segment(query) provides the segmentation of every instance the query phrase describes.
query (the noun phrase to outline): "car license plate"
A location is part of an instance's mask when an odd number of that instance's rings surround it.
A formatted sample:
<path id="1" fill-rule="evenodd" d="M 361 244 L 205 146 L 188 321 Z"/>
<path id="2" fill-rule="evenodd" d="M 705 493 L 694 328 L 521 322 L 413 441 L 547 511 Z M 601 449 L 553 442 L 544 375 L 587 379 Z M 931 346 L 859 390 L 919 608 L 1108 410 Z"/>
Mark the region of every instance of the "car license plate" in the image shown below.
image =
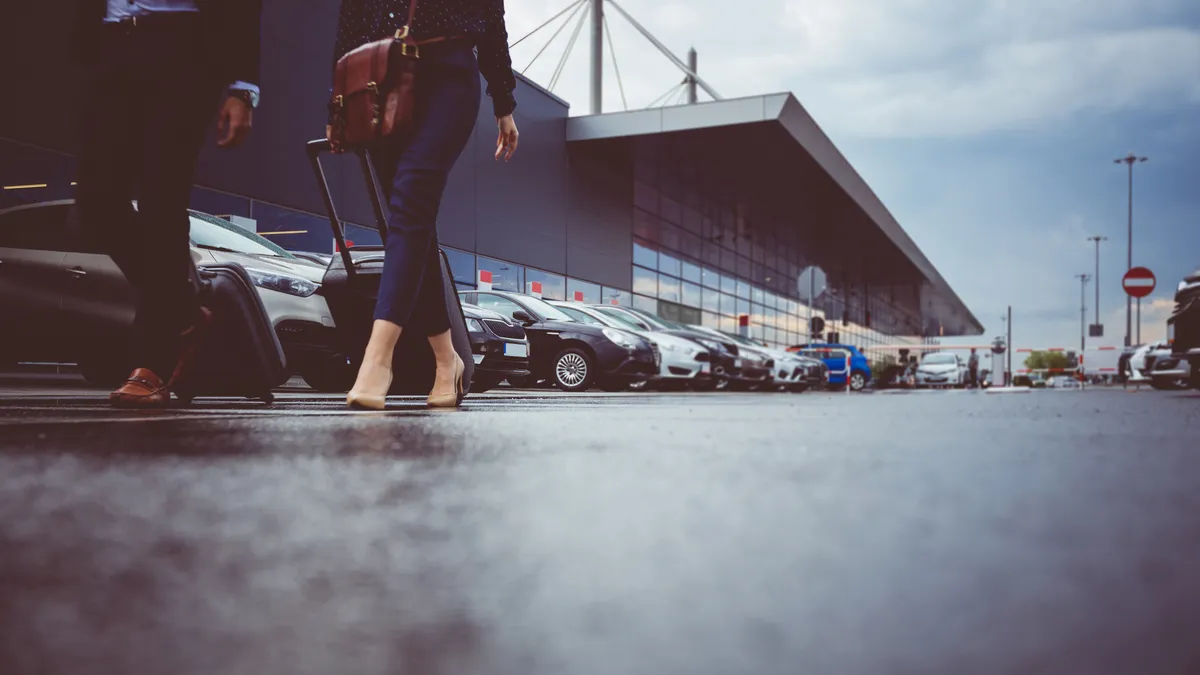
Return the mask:
<path id="1" fill-rule="evenodd" d="M 739 358 L 736 358 L 734 362 L 734 367 L 737 368 L 741 368 L 743 365 L 743 359 Z"/>
<path id="2" fill-rule="evenodd" d="M 523 344 L 505 343 L 505 356 L 520 358 L 528 358 L 528 345 Z"/>
<path id="3" fill-rule="evenodd" d="M 701 363 L 699 369 L 699 373 L 708 373 L 710 369 L 710 363 Z"/>

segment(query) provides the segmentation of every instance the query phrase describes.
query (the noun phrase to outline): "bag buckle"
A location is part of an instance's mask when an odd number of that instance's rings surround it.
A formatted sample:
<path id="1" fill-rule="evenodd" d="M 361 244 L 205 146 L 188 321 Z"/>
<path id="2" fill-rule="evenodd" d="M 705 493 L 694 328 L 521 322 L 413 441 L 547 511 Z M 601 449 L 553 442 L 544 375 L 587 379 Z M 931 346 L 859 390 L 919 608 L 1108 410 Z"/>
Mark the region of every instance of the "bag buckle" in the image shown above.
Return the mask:
<path id="1" fill-rule="evenodd" d="M 401 41 L 401 54 L 404 56 L 411 56 L 414 58 L 420 58 L 419 46 L 415 44 L 410 44 L 406 41 L 409 36 L 409 27 L 407 25 L 396 31 L 395 35 L 395 39 Z M 411 45 L 412 52 L 410 55 L 408 49 Z"/>

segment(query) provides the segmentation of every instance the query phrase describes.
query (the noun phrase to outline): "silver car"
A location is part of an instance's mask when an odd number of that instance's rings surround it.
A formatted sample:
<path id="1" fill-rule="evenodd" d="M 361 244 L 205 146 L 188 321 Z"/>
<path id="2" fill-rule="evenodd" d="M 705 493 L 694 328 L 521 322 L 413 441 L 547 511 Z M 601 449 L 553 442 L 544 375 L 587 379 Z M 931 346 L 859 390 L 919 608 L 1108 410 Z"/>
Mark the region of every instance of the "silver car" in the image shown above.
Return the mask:
<path id="1" fill-rule="evenodd" d="M 135 311 L 135 294 L 117 265 L 106 255 L 80 251 L 72 229 L 73 199 L 14 207 L 0 212 L 0 312 L 15 329 L 0 333 L 0 359 L 9 363 L 28 361 L 77 363 L 87 379 L 109 386 L 129 373 L 119 354 Z M 319 288 L 325 269 L 311 262 L 300 260 L 266 239 L 222 219 L 190 211 L 191 258 L 199 265 L 234 261 L 245 267 L 254 281 L 286 353 L 289 366 L 312 384 L 321 384 L 329 362 L 344 361 L 335 348 L 333 319 Z"/>
<path id="2" fill-rule="evenodd" d="M 967 380 L 967 368 L 962 359 L 956 354 L 944 352 L 926 354 L 921 360 L 915 372 L 915 387 L 920 388 L 928 387 L 943 388 L 954 387 L 958 388 L 965 387 Z"/>

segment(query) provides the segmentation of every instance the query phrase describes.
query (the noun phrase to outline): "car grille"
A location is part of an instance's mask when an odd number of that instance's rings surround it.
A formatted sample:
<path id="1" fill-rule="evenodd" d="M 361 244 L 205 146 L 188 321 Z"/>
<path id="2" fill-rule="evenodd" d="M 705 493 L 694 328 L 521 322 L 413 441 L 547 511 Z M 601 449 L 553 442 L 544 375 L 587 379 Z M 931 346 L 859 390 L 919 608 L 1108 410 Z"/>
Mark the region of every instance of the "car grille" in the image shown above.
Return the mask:
<path id="1" fill-rule="evenodd" d="M 490 319 L 484 321 L 485 325 L 490 329 L 498 336 L 502 338 L 519 340 L 526 339 L 526 334 L 524 329 L 520 326 L 507 323 L 499 320 Z"/>

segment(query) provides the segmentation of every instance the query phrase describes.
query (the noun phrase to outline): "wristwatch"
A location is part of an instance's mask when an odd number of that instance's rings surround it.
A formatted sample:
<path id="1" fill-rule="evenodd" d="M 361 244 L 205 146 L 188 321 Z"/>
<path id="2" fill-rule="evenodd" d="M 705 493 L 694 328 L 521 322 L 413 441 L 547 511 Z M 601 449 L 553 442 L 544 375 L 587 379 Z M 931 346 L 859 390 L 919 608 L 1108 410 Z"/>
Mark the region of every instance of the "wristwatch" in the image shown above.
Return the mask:
<path id="1" fill-rule="evenodd" d="M 229 89 L 229 96 L 239 98 L 244 102 L 252 109 L 258 108 L 259 98 L 259 94 L 251 90 L 243 89 Z"/>

